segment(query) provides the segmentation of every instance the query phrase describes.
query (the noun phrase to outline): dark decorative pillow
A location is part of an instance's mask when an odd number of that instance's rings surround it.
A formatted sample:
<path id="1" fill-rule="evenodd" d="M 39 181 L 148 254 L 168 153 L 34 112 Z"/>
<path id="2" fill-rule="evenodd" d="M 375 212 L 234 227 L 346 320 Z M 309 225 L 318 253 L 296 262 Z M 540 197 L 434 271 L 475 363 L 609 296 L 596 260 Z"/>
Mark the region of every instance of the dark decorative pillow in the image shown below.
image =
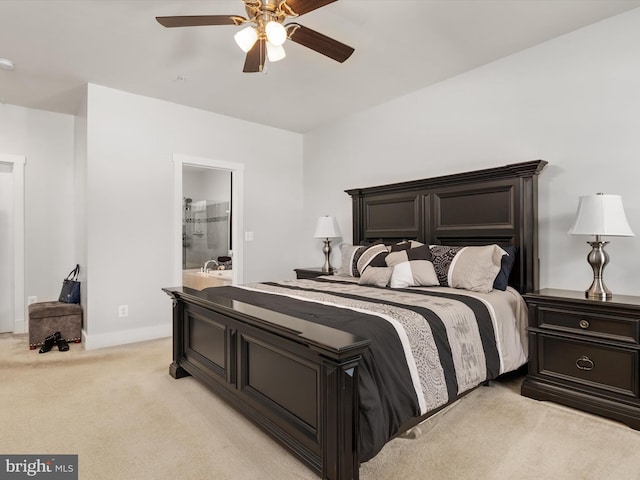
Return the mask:
<path id="1" fill-rule="evenodd" d="M 404 241 L 396 243 L 391 246 L 391 252 L 401 251 L 406 250 L 413 249 L 418 247 L 425 246 L 422 243 L 414 240 L 404 240 Z"/>
<path id="2" fill-rule="evenodd" d="M 391 267 L 403 262 L 418 260 L 432 261 L 432 255 L 428 245 L 423 245 L 419 247 L 397 251 L 393 251 L 385 258 L 386 265 Z"/>
<path id="3" fill-rule="evenodd" d="M 362 275 L 366 268 L 370 266 L 375 267 L 386 267 L 385 259 L 389 252 L 387 248 L 384 244 L 377 244 L 367 248 L 359 257 L 357 261 L 357 269 L 360 275 Z"/>
<path id="4" fill-rule="evenodd" d="M 508 246 L 504 247 L 500 247 L 508 254 L 502 256 L 501 261 L 501 268 L 496 277 L 494 281 L 493 288 L 504 291 L 507 288 L 510 274 L 514 264 L 518 248 L 519 247 L 513 246 Z"/>
<path id="5" fill-rule="evenodd" d="M 343 244 L 340 246 L 341 252 L 341 266 L 339 269 L 339 274 L 355 277 L 359 277 L 360 275 L 357 266 L 359 258 L 367 249 L 367 247 L 361 246 L 356 246 L 348 244 Z"/>
<path id="6" fill-rule="evenodd" d="M 403 242 L 396 243 L 391 245 L 391 252 L 395 252 L 407 250 L 411 248 L 411 244 L 407 241 L 403 241 Z"/>
<path id="7" fill-rule="evenodd" d="M 464 247 L 458 246 L 453 246 L 433 245 L 429 248 L 432 255 L 432 262 L 438 279 L 441 286 L 448 286 L 448 271 L 452 261 L 456 254 Z"/>
<path id="8" fill-rule="evenodd" d="M 365 240 L 361 240 L 359 244 L 360 246 L 364 246 L 368 247 L 379 244 L 384 244 L 384 243 L 382 239 L 378 239 L 373 241 Z"/>

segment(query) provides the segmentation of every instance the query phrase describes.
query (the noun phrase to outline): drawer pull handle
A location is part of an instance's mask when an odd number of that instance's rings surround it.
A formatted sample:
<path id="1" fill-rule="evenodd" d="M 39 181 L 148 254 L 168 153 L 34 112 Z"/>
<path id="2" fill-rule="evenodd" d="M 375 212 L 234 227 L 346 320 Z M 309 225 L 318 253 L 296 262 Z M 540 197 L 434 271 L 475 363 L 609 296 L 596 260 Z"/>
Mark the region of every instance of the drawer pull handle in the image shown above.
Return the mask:
<path id="1" fill-rule="evenodd" d="M 585 329 L 589 328 L 590 324 L 588 321 L 583 319 L 584 320 L 580 320 L 579 325 L 581 328 Z"/>
<path id="2" fill-rule="evenodd" d="M 581 370 L 588 371 L 592 370 L 593 369 L 595 365 L 593 361 L 586 356 L 582 356 L 576 360 L 576 367 Z"/>

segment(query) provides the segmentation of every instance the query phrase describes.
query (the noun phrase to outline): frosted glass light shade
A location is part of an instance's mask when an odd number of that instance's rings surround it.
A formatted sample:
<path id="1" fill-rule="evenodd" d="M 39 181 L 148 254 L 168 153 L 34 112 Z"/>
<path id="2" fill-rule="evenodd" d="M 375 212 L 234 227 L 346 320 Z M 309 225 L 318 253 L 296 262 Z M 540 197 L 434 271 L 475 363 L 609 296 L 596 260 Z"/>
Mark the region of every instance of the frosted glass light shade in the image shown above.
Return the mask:
<path id="1" fill-rule="evenodd" d="M 253 46 L 257 40 L 258 35 L 254 27 L 249 26 L 237 32 L 234 36 L 234 38 L 237 44 L 244 52 L 248 52 Z"/>
<path id="2" fill-rule="evenodd" d="M 287 38 L 287 34 L 286 30 L 283 25 L 278 22 L 273 21 L 269 21 L 265 27 L 265 31 L 268 41 L 274 45 L 279 46 L 283 45 Z"/>
<path id="3" fill-rule="evenodd" d="M 267 41 L 266 45 L 267 53 L 268 58 L 270 62 L 276 62 L 286 57 L 286 52 L 282 46 L 272 44 L 271 42 Z"/>
<path id="4" fill-rule="evenodd" d="M 613 195 L 597 194 L 589 196 L 581 196 L 579 200 L 579 204 L 574 223 L 570 229 L 568 234 L 577 235 L 629 236 L 635 236 L 628 223 L 624 210 L 620 195 Z"/>
<path id="5" fill-rule="evenodd" d="M 341 234 L 335 217 L 329 216 L 323 216 L 318 218 L 314 234 L 314 238 L 336 238 L 341 236 Z"/>
<path id="6" fill-rule="evenodd" d="M 15 64 L 12 60 L 5 58 L 0 58 L 0 68 L 7 70 L 12 70 L 15 68 Z"/>

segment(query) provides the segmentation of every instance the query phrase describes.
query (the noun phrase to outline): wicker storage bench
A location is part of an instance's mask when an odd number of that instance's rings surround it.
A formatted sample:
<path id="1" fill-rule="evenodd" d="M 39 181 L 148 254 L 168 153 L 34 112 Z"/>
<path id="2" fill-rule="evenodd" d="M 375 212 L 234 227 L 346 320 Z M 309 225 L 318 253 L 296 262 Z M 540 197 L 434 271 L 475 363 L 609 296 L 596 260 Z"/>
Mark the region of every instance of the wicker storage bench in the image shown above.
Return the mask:
<path id="1" fill-rule="evenodd" d="M 29 346 L 31 350 L 44 344 L 44 339 L 48 336 L 58 331 L 67 342 L 81 343 L 82 317 L 82 309 L 80 304 L 71 304 L 55 301 L 48 302 L 39 302 L 29 305 Z"/>

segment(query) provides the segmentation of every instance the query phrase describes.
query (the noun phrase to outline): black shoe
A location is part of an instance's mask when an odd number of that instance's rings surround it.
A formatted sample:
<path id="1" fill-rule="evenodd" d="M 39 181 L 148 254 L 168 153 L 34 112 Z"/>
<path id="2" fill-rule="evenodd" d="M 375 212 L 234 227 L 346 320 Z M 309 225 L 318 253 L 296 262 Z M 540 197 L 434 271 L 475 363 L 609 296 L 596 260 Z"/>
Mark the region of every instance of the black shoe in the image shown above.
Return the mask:
<path id="1" fill-rule="evenodd" d="M 54 344 L 60 339 L 61 339 L 61 333 L 59 332 L 55 332 L 55 333 L 49 336 L 44 339 L 44 344 L 39 351 L 39 353 L 45 353 L 50 351 Z"/>
<path id="2" fill-rule="evenodd" d="M 64 338 L 61 338 L 56 341 L 57 348 L 58 346 L 59 351 L 67 351 L 69 350 L 69 346 L 67 342 Z"/>

